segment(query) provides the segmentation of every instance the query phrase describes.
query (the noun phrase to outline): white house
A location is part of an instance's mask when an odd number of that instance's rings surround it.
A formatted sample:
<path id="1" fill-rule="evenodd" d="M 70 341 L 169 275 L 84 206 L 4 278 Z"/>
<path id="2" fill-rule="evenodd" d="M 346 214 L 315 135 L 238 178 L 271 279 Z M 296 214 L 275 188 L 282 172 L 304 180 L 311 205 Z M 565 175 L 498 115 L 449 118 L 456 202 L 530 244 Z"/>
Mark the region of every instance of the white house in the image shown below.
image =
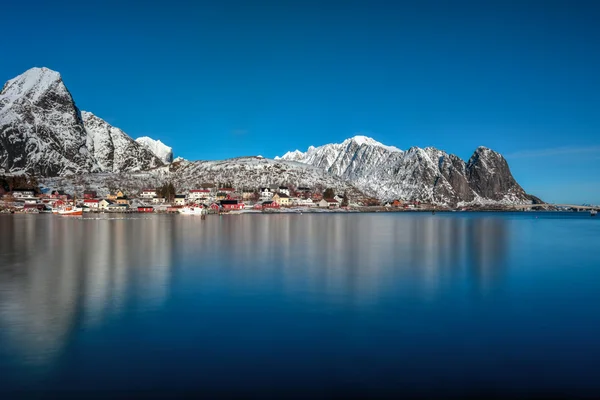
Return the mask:
<path id="1" fill-rule="evenodd" d="M 280 186 L 278 189 L 278 192 L 284 194 L 288 196 L 290 196 L 290 193 L 289 188 L 288 188 L 284 186 Z"/>
<path id="2" fill-rule="evenodd" d="M 104 210 L 108 209 L 108 207 L 114 204 L 113 202 L 105 199 L 99 201 L 98 206 L 99 209 Z"/>
<path id="3" fill-rule="evenodd" d="M 161 197 L 156 197 L 152 198 L 152 203 L 155 204 L 161 204 L 165 203 L 165 198 Z"/>
<path id="4" fill-rule="evenodd" d="M 16 199 L 30 199 L 35 197 L 35 194 L 33 190 L 15 190 L 12 192 L 12 196 Z"/>
<path id="5" fill-rule="evenodd" d="M 156 194 L 156 189 L 143 189 L 140 194 L 139 197 L 141 198 L 148 199 L 152 199 L 158 196 Z"/>
<path id="6" fill-rule="evenodd" d="M 181 206 L 185 205 L 186 203 L 186 196 L 184 195 L 176 195 L 174 199 L 174 205 Z"/>
<path id="7" fill-rule="evenodd" d="M 339 203 L 341 203 L 343 201 L 343 197 L 339 196 L 340 195 L 335 195 L 333 199 L 335 200 Z"/>
<path id="8" fill-rule="evenodd" d="M 100 201 L 96 199 L 85 199 L 83 203 L 83 204 L 91 209 L 97 210 L 98 208 L 99 210 L 99 205 Z"/>
<path id="9" fill-rule="evenodd" d="M 301 198 L 297 198 L 296 201 L 296 205 L 300 206 L 311 207 L 318 205 L 316 204 L 315 204 L 311 198 L 305 199 Z"/>
<path id="10" fill-rule="evenodd" d="M 209 197 L 211 191 L 208 189 L 193 189 L 188 191 L 188 200 L 192 202 L 200 199 L 204 199 Z"/>
<path id="11" fill-rule="evenodd" d="M 270 188 L 266 187 L 260 189 L 260 197 L 265 199 L 269 199 L 273 197 L 274 193 L 273 192 Z"/>
<path id="12" fill-rule="evenodd" d="M 332 199 L 322 199 L 318 204 L 319 207 L 326 208 L 337 208 L 339 207 L 339 203 L 336 200 Z"/>

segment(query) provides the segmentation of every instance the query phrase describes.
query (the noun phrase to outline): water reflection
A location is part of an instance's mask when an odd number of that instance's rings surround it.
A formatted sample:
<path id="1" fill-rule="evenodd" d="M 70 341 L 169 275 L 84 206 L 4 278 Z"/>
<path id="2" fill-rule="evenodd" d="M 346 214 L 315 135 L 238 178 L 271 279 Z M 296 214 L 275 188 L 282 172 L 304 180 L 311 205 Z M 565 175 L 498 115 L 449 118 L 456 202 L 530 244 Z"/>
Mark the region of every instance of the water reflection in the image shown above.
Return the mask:
<path id="1" fill-rule="evenodd" d="M 48 362 L 58 354 L 78 329 L 93 329 L 124 312 L 148 312 L 161 308 L 172 292 L 191 286 L 197 291 L 207 290 L 206 282 L 227 287 L 230 292 L 260 295 L 270 291 L 278 291 L 292 300 L 310 301 L 325 307 L 366 307 L 390 296 L 413 295 L 435 297 L 449 281 L 463 280 L 482 293 L 501 281 L 508 247 L 508 221 L 502 218 L 460 218 L 449 216 L 412 215 L 399 217 L 386 215 L 275 215 L 209 217 L 206 221 L 176 216 L 152 216 L 145 218 L 114 220 L 77 220 L 46 216 L 20 215 L 0 217 L 0 337 L 23 359 L 36 364 Z"/>
<path id="2" fill-rule="evenodd" d="M 82 220 L 61 218 L 50 216 L 21 215 L 1 218 L 0 257 L 3 261 L 0 270 L 0 337 L 9 340 L 12 346 L 20 352 L 23 359 L 31 363 L 44 363 L 58 353 L 67 341 L 70 330 L 90 327 L 101 323 L 105 318 L 118 315 L 127 299 L 138 298 L 144 302 L 144 308 L 159 306 L 166 296 L 171 265 L 171 242 L 168 230 L 161 229 L 161 219 L 129 220 Z"/>

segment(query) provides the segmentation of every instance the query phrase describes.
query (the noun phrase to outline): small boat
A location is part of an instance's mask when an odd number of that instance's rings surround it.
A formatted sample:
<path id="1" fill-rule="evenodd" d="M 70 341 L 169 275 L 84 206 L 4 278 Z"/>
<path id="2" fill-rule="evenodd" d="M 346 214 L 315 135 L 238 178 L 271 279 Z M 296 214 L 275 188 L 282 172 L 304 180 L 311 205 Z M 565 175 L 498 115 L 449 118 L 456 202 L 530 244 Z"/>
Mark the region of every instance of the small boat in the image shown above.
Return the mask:
<path id="1" fill-rule="evenodd" d="M 65 216 L 82 216 L 83 214 L 83 209 L 78 207 L 71 206 L 67 206 L 58 210 L 58 215 Z"/>
<path id="2" fill-rule="evenodd" d="M 597 215 L 598 211 L 596 210 L 590 210 L 590 216 L 592 216 L 593 217 Z"/>
<path id="3" fill-rule="evenodd" d="M 196 215 L 200 216 L 205 215 L 207 214 L 207 210 L 201 207 L 187 206 L 189 207 L 184 207 L 180 209 L 179 208 L 179 213 L 183 215 Z"/>

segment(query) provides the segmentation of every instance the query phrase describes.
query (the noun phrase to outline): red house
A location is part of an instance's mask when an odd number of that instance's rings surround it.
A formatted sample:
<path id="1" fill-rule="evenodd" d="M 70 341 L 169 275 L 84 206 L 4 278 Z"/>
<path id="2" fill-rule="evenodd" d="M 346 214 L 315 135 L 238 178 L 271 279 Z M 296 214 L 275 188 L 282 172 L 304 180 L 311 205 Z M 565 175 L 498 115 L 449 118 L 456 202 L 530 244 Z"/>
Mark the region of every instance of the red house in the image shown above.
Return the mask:
<path id="1" fill-rule="evenodd" d="M 139 213 L 152 213 L 154 212 L 154 208 L 150 206 L 139 206 L 137 209 Z"/>
<path id="2" fill-rule="evenodd" d="M 210 205 L 210 208 L 215 211 L 218 211 L 220 208 L 219 204 L 215 203 L 214 203 Z"/>
<path id="3" fill-rule="evenodd" d="M 238 202 L 238 200 L 222 200 L 220 203 L 222 208 L 226 210 L 240 210 L 245 208 L 245 204 L 241 202 Z"/>
<path id="4" fill-rule="evenodd" d="M 223 188 L 219 189 L 219 192 L 234 192 L 235 190 L 234 188 L 226 187 L 228 188 Z"/>
<path id="5" fill-rule="evenodd" d="M 262 208 L 265 209 L 276 209 L 280 208 L 279 204 L 277 202 L 273 201 L 266 201 L 262 203 Z"/>

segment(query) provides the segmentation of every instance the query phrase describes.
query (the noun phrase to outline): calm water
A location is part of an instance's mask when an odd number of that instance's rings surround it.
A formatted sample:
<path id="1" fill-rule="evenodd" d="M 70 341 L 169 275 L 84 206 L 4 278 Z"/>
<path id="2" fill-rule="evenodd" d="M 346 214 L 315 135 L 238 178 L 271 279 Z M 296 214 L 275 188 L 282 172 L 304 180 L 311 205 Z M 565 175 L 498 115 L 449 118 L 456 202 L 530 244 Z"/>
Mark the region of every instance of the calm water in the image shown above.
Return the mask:
<path id="1" fill-rule="evenodd" d="M 0 398 L 93 394 L 109 397 L 129 391 L 166 397 L 170 392 L 233 395 L 324 397 L 332 395 L 382 396 L 402 393 L 425 395 L 525 395 L 600 396 L 600 219 L 581 214 L 515 213 L 402 214 L 268 215 L 209 216 L 205 221 L 191 217 L 158 215 L 120 219 L 71 219 L 48 215 L 0 215 Z"/>

